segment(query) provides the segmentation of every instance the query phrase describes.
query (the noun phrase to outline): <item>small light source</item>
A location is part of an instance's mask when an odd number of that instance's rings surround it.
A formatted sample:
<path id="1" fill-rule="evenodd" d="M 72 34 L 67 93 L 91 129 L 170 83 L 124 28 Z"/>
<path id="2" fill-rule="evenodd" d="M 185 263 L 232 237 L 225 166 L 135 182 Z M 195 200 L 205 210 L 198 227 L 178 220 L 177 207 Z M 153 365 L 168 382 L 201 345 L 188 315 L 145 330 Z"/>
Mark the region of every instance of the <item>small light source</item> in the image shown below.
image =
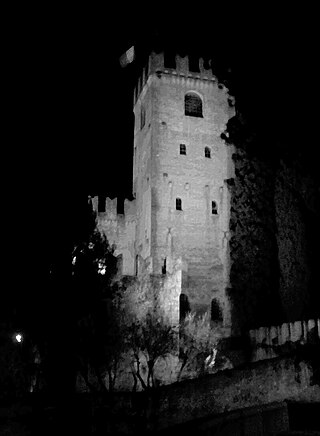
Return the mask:
<path id="1" fill-rule="evenodd" d="M 98 273 L 102 275 L 105 275 L 107 267 L 106 269 L 106 266 L 101 262 L 99 262 L 98 265 Z"/>
<path id="2" fill-rule="evenodd" d="M 20 344 L 23 340 L 23 336 L 19 333 L 15 335 L 15 339 L 17 343 L 18 341 Z"/>

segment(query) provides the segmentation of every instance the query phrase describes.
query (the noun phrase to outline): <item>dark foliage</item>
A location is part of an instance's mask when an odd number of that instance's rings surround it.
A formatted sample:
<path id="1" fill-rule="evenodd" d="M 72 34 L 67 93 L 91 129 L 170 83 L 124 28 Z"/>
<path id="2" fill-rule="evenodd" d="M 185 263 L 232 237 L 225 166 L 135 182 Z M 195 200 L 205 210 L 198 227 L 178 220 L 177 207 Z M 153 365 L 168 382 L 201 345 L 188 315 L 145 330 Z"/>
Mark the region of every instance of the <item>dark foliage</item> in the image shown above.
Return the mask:
<path id="1" fill-rule="evenodd" d="M 319 312 L 315 291 L 316 271 L 314 260 L 317 250 L 315 241 L 319 240 L 319 230 L 315 223 L 320 214 L 318 183 L 305 155 L 294 148 L 289 152 L 285 142 L 276 147 L 277 141 L 269 144 L 257 125 L 253 125 L 249 117 L 238 111 L 236 116 L 229 121 L 227 130 L 222 137 L 227 143 L 235 146 L 233 157 L 235 168 L 235 177 L 226 181 L 231 193 L 230 242 L 231 267 L 230 276 L 231 288 L 229 292 L 233 309 L 233 324 L 235 331 L 266 325 L 273 325 L 290 320 L 303 319 L 316 316 Z"/>

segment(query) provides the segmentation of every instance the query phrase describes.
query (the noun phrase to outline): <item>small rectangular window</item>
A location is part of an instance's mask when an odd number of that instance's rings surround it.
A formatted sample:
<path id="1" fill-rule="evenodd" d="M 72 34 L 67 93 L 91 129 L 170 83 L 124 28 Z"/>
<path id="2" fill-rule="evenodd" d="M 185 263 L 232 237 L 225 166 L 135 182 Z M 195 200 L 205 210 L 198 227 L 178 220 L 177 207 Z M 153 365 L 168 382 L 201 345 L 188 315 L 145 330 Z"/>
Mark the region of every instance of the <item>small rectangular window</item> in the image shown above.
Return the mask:
<path id="1" fill-rule="evenodd" d="M 214 215 L 218 213 L 217 209 L 217 205 L 215 201 L 212 201 L 212 214 L 214 214 Z"/>
<path id="2" fill-rule="evenodd" d="M 205 147 L 205 157 L 207 158 L 211 158 L 211 151 L 209 147 Z"/>
<path id="3" fill-rule="evenodd" d="M 180 198 L 176 198 L 176 210 L 180 210 L 181 212 L 182 208 L 182 200 Z"/>
<path id="4" fill-rule="evenodd" d="M 186 145 L 184 144 L 180 144 L 180 154 L 182 155 L 186 155 Z"/>

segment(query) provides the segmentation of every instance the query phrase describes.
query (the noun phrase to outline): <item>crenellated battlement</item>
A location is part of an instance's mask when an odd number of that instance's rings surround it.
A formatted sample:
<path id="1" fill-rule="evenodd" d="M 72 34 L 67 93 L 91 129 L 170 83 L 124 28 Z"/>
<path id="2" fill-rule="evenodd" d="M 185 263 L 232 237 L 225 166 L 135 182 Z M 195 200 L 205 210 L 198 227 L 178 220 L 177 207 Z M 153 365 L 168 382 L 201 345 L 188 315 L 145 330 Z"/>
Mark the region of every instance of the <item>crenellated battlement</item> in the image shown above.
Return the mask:
<path id="1" fill-rule="evenodd" d="M 203 87 L 208 83 L 217 82 L 217 79 L 212 70 L 211 60 L 207 60 L 205 61 L 203 57 L 189 56 L 190 55 L 182 56 L 178 54 L 173 55 L 166 52 L 157 53 L 151 52 L 139 78 L 136 86 L 134 90 L 134 104 L 135 104 L 149 78 L 155 75 L 158 77 L 167 76 L 175 77 L 181 84 L 183 80 L 190 80 L 192 84 L 199 83 Z"/>
<path id="2" fill-rule="evenodd" d="M 182 76 L 198 78 L 204 80 L 217 80 L 213 74 L 210 61 L 206 66 L 202 57 L 181 56 L 177 54 L 168 57 L 166 52 L 158 53 L 152 52 L 149 57 L 149 74 L 156 73 L 159 71 L 168 72 L 177 75 L 182 75 Z"/>
<path id="3" fill-rule="evenodd" d="M 120 213 L 119 205 L 117 197 L 113 199 L 103 196 L 96 196 L 91 199 L 93 209 L 97 214 L 97 228 L 105 234 L 110 245 L 116 245 L 116 250 L 115 255 L 122 255 L 122 274 L 127 275 L 134 275 L 135 244 L 136 220 L 136 201 L 124 200 L 123 208 Z"/>
<path id="4" fill-rule="evenodd" d="M 131 200 L 125 199 L 124 202 L 124 211 L 125 221 L 128 222 L 135 221 L 136 219 L 136 200 Z"/>
<path id="5" fill-rule="evenodd" d="M 283 352 L 282 347 L 289 344 L 289 343 L 294 344 L 318 343 L 320 338 L 320 319 L 311 319 L 305 320 L 289 322 L 277 326 L 263 327 L 249 331 L 249 336 L 253 351 L 252 360 L 255 361 L 269 359 L 276 357 L 282 352 Z"/>
<path id="6" fill-rule="evenodd" d="M 91 198 L 93 210 L 97 213 L 98 221 L 101 222 L 116 222 L 123 226 L 131 222 L 136 220 L 136 204 L 135 199 L 131 201 L 127 199 L 124 200 L 123 213 L 119 213 L 118 203 L 118 199 L 116 198 L 113 199 L 108 197 L 102 196 L 95 196 Z"/>

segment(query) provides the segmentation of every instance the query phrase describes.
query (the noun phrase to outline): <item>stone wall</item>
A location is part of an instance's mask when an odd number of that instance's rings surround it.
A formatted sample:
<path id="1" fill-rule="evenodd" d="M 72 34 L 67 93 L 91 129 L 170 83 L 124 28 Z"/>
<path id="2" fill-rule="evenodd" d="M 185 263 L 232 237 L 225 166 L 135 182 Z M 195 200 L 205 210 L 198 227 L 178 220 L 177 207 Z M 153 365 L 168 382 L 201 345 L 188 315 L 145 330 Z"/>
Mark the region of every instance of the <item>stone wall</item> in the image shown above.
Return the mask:
<path id="1" fill-rule="evenodd" d="M 92 198 L 93 211 L 97 212 L 97 228 L 104 233 L 110 245 L 116 245 L 115 256 L 122 255 L 122 269 L 121 274 L 131 276 L 135 274 L 135 256 L 136 218 L 136 206 L 135 201 L 124 200 L 124 214 L 119 214 L 117 210 L 117 198 L 112 199 L 108 198 L 105 199 L 105 212 L 98 212 L 98 197 L 96 196 Z"/>
<path id="2" fill-rule="evenodd" d="M 218 413 L 280 401 L 287 399 L 295 399 L 313 401 L 320 401 L 320 387 L 312 384 L 312 369 L 303 361 L 297 366 L 292 359 L 277 359 L 259 362 L 246 369 L 233 369 L 195 380 L 191 380 L 162 388 L 159 404 L 159 416 L 161 416 L 161 426 L 163 427 Z"/>
<path id="3" fill-rule="evenodd" d="M 286 401 L 320 403 L 320 386 L 313 383 L 313 370 L 306 361 L 295 362 L 293 358 L 279 358 L 254 363 L 243 368 L 224 371 L 193 380 L 186 380 L 182 382 L 160 387 L 154 392 L 118 393 L 113 396 L 112 405 L 117 417 L 121 417 L 122 431 L 125 426 L 128 434 L 137 431 L 132 424 L 140 416 L 143 420 L 143 427 L 159 431 L 159 434 L 171 434 L 176 430 L 177 434 L 184 430 L 188 432 L 196 429 L 206 431 L 219 428 L 219 418 L 224 422 L 223 413 L 230 423 L 237 416 L 243 418 L 247 416 L 246 425 L 254 424 L 256 431 L 259 426 L 255 419 L 248 419 L 265 411 L 271 411 L 279 407 L 282 411 L 281 404 Z M 274 413 L 273 419 L 285 420 L 278 430 L 285 430 L 287 426 L 285 416 Z M 243 426 L 236 426 L 234 430 L 243 430 Z M 225 434 L 239 434 L 231 431 Z M 250 431 L 244 434 L 258 434 Z M 277 430 L 276 426 L 271 427 Z"/>
<path id="4" fill-rule="evenodd" d="M 229 281 L 228 227 L 230 198 L 225 180 L 233 176 L 232 148 L 226 146 L 220 135 L 224 130 L 228 119 L 234 115 L 234 109 L 229 103 L 228 91 L 223 85 L 219 85 L 211 70 L 204 69 L 202 58 L 199 63 L 200 68 L 198 73 L 190 72 L 188 65 L 189 58 L 176 56 L 176 68 L 165 68 L 163 54 L 152 53 L 149 59 L 148 75 L 143 74 L 143 80 L 139 81 L 134 101 L 135 121 L 134 162 L 134 190 L 136 194 L 138 215 L 137 242 L 141 253 L 149 254 L 147 247 L 149 243 L 154 273 L 160 275 L 166 262 L 166 268 L 178 258 L 182 258 L 183 278 L 183 292 L 188 296 L 192 309 L 201 312 L 207 311 L 213 298 L 220 304 L 225 324 L 230 325 L 229 306 L 225 291 Z M 202 100 L 204 118 L 184 116 L 184 95 L 190 91 L 197 93 Z M 182 211 L 176 210 L 176 197 L 182 200 Z M 211 210 L 212 201 L 217 203 L 218 214 L 214 215 Z M 180 143 L 186 146 L 186 155 L 180 154 Z M 211 157 L 206 159 L 204 152 L 206 146 L 210 149 Z M 145 112 L 145 124 L 141 125 L 141 110 Z M 150 228 L 152 238 L 148 238 Z"/>

